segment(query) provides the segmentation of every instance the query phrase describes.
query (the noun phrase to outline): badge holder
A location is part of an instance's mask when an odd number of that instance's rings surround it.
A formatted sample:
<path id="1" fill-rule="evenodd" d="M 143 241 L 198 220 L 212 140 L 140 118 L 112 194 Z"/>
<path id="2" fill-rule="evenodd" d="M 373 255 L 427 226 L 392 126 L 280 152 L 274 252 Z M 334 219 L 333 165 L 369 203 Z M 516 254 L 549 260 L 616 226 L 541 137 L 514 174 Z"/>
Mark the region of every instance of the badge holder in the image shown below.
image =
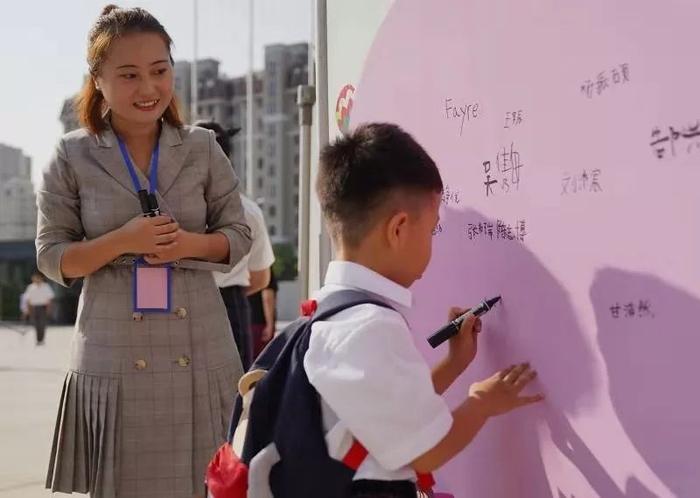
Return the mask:
<path id="1" fill-rule="evenodd" d="M 150 265 L 141 257 L 134 262 L 133 291 L 133 308 L 135 312 L 154 313 L 168 313 L 171 309 L 171 265 Z M 156 142 L 151 158 L 149 178 L 149 190 L 142 188 L 135 168 L 130 157 L 126 146 L 121 138 L 117 136 L 118 145 L 135 189 L 140 203 L 143 216 L 148 217 L 155 217 L 161 214 L 156 195 L 156 184 L 158 176 L 159 142 Z"/>
<path id="2" fill-rule="evenodd" d="M 134 263 L 133 296 L 134 311 L 146 313 L 167 313 L 171 311 L 171 274 L 172 268 L 168 265 L 161 265 L 155 266 L 147 264 L 141 257 Z"/>

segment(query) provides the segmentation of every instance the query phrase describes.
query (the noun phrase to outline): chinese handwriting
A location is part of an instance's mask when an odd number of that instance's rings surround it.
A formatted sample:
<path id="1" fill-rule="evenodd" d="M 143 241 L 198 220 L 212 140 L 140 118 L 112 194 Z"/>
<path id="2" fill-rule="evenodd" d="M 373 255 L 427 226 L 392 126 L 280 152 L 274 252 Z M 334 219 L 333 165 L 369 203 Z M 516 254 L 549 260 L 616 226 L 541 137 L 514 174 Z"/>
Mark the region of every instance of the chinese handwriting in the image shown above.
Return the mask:
<path id="1" fill-rule="evenodd" d="M 469 223 L 465 230 L 467 238 L 472 241 L 481 240 L 495 241 L 499 240 L 524 242 L 525 237 L 527 234 L 526 229 L 525 220 L 519 220 L 513 225 L 508 224 L 498 218 L 495 224 L 492 222 Z"/>
<path id="2" fill-rule="evenodd" d="M 509 148 L 503 147 L 496 155 L 496 168 L 492 167 L 491 160 L 482 162 L 485 178 L 484 182 L 486 198 L 496 193 L 496 188 L 500 188 L 502 193 L 508 193 L 513 189 L 518 190 L 520 182 L 520 170 L 524 165 L 521 161 L 520 153 L 514 147 L 512 141 Z M 500 187 L 498 187 L 499 183 L 500 178 Z"/>
<path id="3" fill-rule="evenodd" d="M 656 127 L 652 129 L 650 146 L 658 159 L 664 159 L 668 148 L 672 157 L 676 157 L 677 149 L 684 148 L 688 155 L 694 149 L 700 149 L 700 120 L 696 120 L 695 124 L 687 126 L 678 130 L 671 126 L 668 127 L 668 131 L 665 135 L 660 128 Z M 682 138 L 683 142 L 677 143 Z"/>
<path id="4" fill-rule="evenodd" d="M 647 299 L 641 299 L 636 302 L 631 301 L 626 303 L 621 304 L 617 302 L 609 308 L 612 318 L 614 319 L 649 318 L 654 318 L 655 316 L 651 308 L 651 302 Z"/>
<path id="5" fill-rule="evenodd" d="M 504 124 L 504 128 L 508 129 L 509 128 L 514 128 L 522 124 L 524 118 L 522 109 L 517 111 L 510 111 L 506 112 Z"/>
<path id="6" fill-rule="evenodd" d="M 599 72 L 595 80 L 586 80 L 580 87 L 581 93 L 585 96 L 590 99 L 595 95 L 599 96 L 612 86 L 615 86 L 626 83 L 630 81 L 630 72 L 628 63 L 623 63 L 614 68 L 609 71 L 603 71 Z"/>
<path id="7" fill-rule="evenodd" d="M 571 175 L 568 173 L 564 173 L 562 180 L 562 188 L 561 195 L 565 195 L 588 192 L 593 193 L 601 192 L 602 188 L 600 184 L 601 169 L 594 169 L 589 172 L 584 169 L 581 174 Z"/>
<path id="8" fill-rule="evenodd" d="M 457 189 L 451 188 L 450 185 L 446 184 L 443 189 L 441 197 L 441 202 L 446 205 L 455 204 L 460 204 L 461 191 Z"/>
<path id="9" fill-rule="evenodd" d="M 460 130 L 459 135 L 462 136 L 465 120 L 470 121 L 479 117 L 479 103 L 463 104 L 456 105 L 452 103 L 453 99 L 449 98 L 445 98 L 445 112 L 447 120 L 456 119 L 460 121 Z"/>
<path id="10" fill-rule="evenodd" d="M 434 228 L 433 227 L 432 234 L 434 236 L 436 236 L 442 233 L 443 232 L 443 228 L 441 224 L 441 223 L 438 222 Z"/>

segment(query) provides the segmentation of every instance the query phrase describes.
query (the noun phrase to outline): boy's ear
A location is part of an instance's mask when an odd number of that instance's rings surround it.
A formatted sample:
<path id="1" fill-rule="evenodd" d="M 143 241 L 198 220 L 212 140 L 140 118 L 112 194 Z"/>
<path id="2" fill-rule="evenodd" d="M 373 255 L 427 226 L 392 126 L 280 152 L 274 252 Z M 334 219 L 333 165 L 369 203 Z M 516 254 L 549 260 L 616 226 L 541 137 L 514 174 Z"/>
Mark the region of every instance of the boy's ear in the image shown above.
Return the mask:
<path id="1" fill-rule="evenodd" d="M 393 214 L 388 220 L 386 224 L 386 236 L 389 246 L 393 249 L 400 248 L 404 243 L 405 245 L 409 219 L 409 214 L 405 211 L 401 210 Z"/>

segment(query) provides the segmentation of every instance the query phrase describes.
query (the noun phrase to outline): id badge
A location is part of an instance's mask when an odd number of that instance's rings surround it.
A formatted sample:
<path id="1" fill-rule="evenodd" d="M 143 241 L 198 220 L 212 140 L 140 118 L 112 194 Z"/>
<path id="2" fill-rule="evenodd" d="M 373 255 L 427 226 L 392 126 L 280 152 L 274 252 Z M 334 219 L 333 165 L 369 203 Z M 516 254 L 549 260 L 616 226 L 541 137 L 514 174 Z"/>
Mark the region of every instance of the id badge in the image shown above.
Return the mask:
<path id="1" fill-rule="evenodd" d="M 153 266 L 148 264 L 142 260 L 137 260 L 134 265 L 134 278 L 133 295 L 134 311 L 148 313 L 169 312 L 171 308 L 171 267 L 167 265 L 159 266 Z"/>

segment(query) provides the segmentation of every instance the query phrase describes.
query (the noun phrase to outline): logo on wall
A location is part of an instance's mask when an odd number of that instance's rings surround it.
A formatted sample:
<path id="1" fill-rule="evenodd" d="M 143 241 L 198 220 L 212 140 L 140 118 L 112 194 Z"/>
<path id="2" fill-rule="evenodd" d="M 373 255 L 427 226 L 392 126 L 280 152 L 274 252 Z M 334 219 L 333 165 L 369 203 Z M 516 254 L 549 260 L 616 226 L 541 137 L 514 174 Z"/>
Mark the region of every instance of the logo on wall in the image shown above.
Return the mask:
<path id="1" fill-rule="evenodd" d="M 350 117 L 353 105 L 353 99 L 355 91 L 355 87 L 351 84 L 347 84 L 340 91 L 336 104 L 336 122 L 339 130 L 345 135 L 349 133 Z"/>

